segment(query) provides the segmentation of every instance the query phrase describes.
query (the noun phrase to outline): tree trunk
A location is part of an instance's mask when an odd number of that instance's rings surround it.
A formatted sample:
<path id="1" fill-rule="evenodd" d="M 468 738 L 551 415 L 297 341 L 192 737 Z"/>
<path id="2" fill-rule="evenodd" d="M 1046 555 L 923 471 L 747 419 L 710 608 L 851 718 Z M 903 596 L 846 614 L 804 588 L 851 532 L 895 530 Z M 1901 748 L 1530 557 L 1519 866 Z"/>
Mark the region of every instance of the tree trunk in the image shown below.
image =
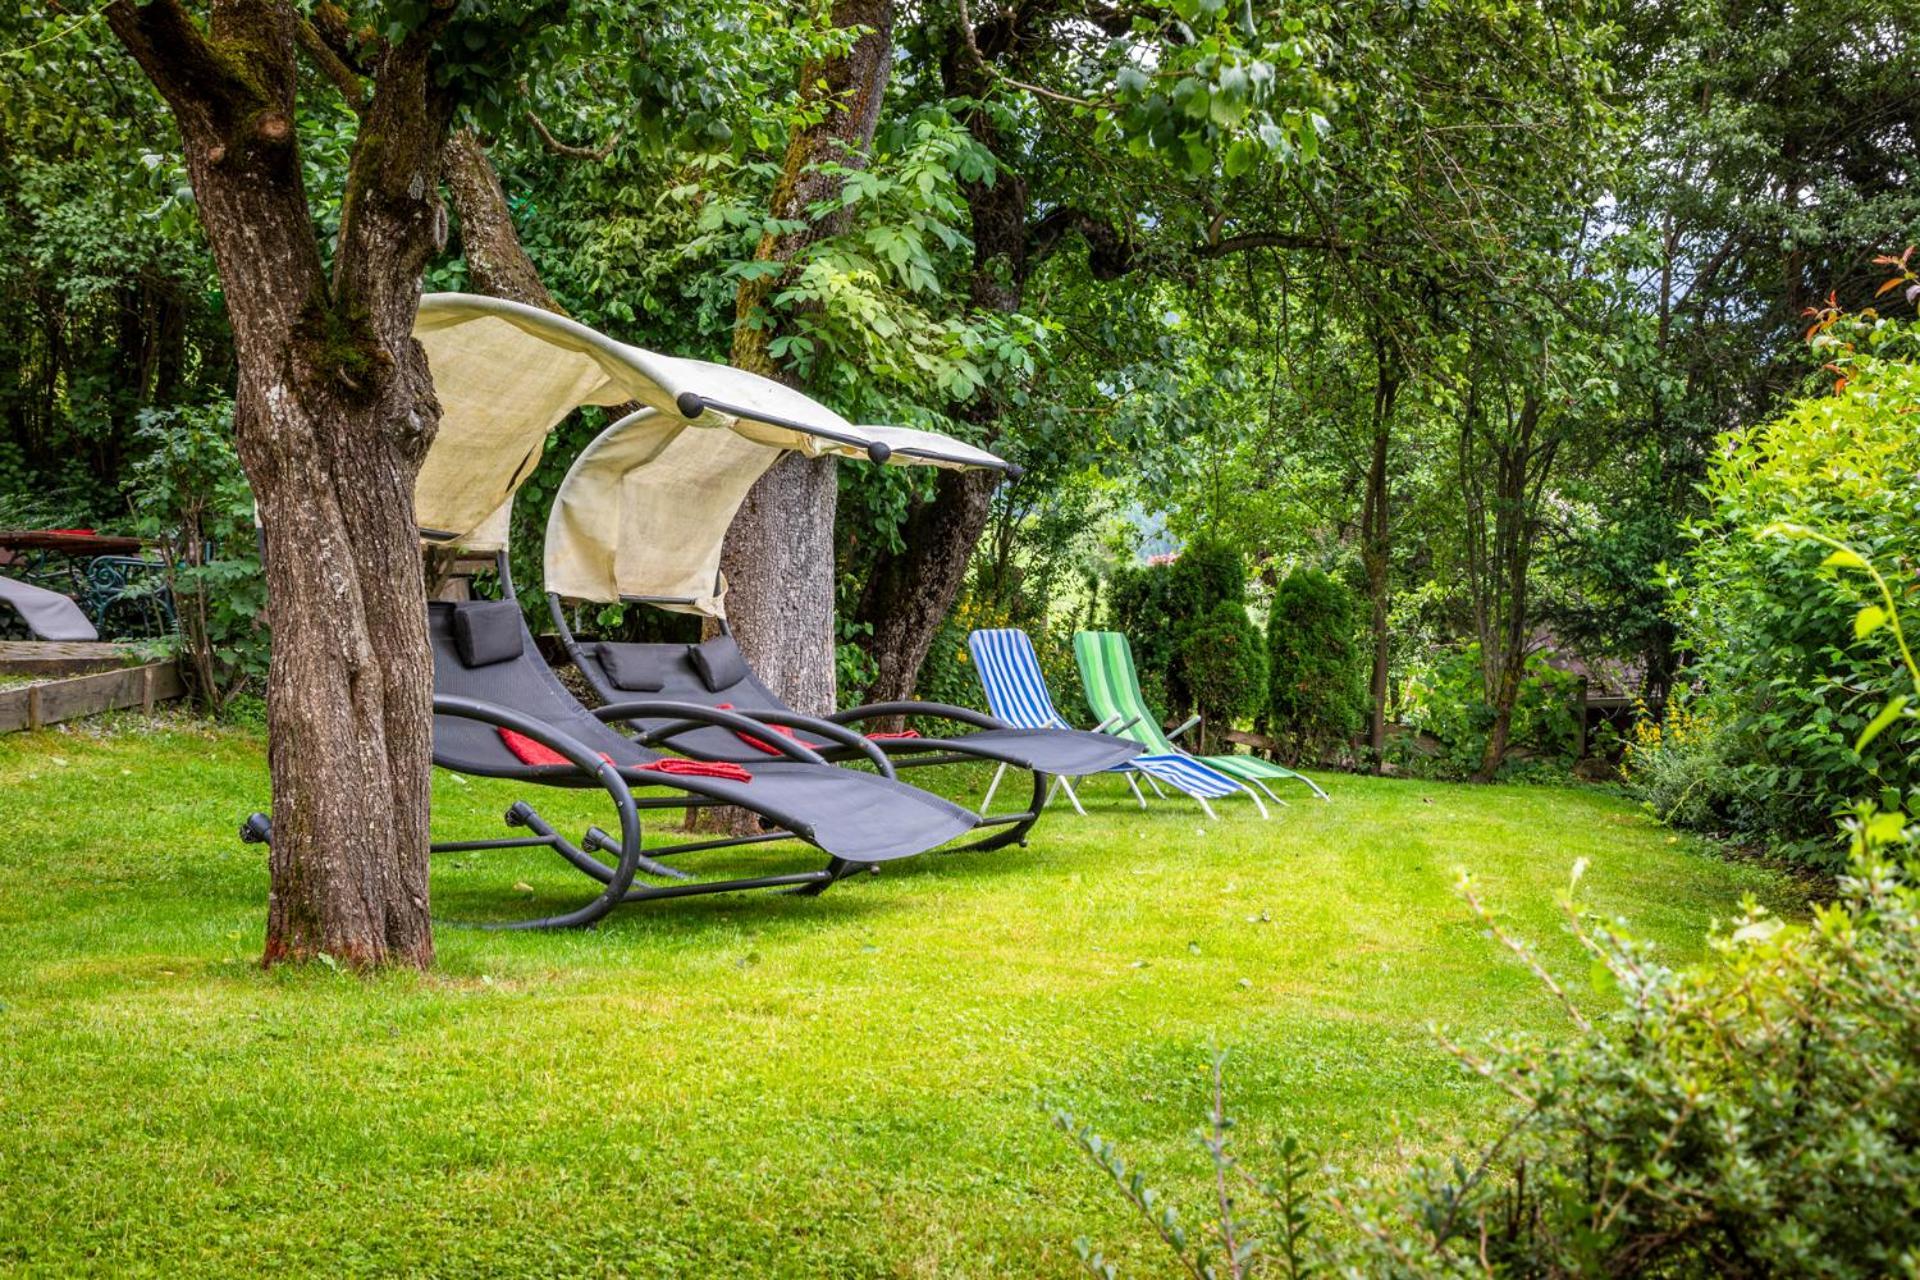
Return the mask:
<path id="1" fill-rule="evenodd" d="M 837 703 L 834 631 L 836 473 L 834 460 L 788 455 L 755 484 L 727 536 L 721 563 L 729 584 L 728 609 L 733 633 L 748 661 L 774 691 L 804 713 L 831 713 Z M 846 55 L 803 68 L 801 102 L 824 108 L 820 119 L 793 135 L 769 203 L 770 216 L 785 221 L 806 221 L 812 205 L 838 197 L 843 179 L 826 166 L 862 167 L 874 133 L 892 62 L 893 0 L 836 0 L 832 14 L 835 27 L 864 29 Z M 736 366 L 799 385 L 802 381 L 775 361 L 769 348 L 784 319 L 765 310 L 783 275 L 744 279 L 738 289 L 732 359 Z M 834 212 L 790 232 L 763 236 L 755 261 L 788 263 L 815 243 L 843 232 L 852 214 L 836 205 Z"/>
<path id="2" fill-rule="evenodd" d="M 991 515 L 991 496 L 1000 476 L 992 471 L 942 471 L 937 478 L 934 498 L 914 504 L 901 531 L 904 551 L 882 557 L 875 565 L 864 591 L 859 615 L 872 626 L 871 654 L 877 671 L 866 692 L 865 701 L 905 700 L 913 696 L 917 679 L 932 642 L 964 584 L 970 556 Z"/>
<path id="3" fill-rule="evenodd" d="M 444 177 L 459 223 L 460 246 L 474 292 L 536 307 L 564 316 L 568 314 L 553 298 L 526 252 L 512 222 L 504 189 L 479 137 L 471 128 L 460 128 L 449 137 L 444 158 Z"/>
<path id="4" fill-rule="evenodd" d="M 427 871 L 432 675 L 425 633 L 425 597 L 412 504 L 414 478 L 439 420 L 424 354 L 411 335 L 423 265 L 444 237 L 445 221 L 436 193 L 448 112 L 428 83 L 432 29 L 416 31 L 384 54 L 352 159 L 331 280 L 313 234 L 294 125 L 296 17 L 289 5 L 263 2 L 218 5 L 205 35 L 175 0 L 135 5 L 118 0 L 106 10 L 110 25 L 166 99 L 180 128 L 188 172 L 225 292 L 239 361 L 235 422 L 237 449 L 257 500 L 264 539 L 273 645 L 268 683 L 269 762 L 275 803 L 265 964 L 325 955 L 352 966 L 432 963 Z"/>
<path id="5" fill-rule="evenodd" d="M 1376 342 L 1376 383 L 1372 419 L 1369 462 L 1363 510 L 1363 539 L 1362 556 L 1367 578 L 1370 607 L 1370 630 L 1373 648 L 1370 681 L 1369 746 L 1376 772 L 1383 767 L 1390 682 L 1389 586 L 1391 565 L 1389 455 L 1392 413 L 1400 382 L 1390 368 L 1384 342 Z"/>
<path id="6" fill-rule="evenodd" d="M 1477 477 L 1487 468 L 1477 461 L 1471 435 L 1476 419 L 1468 418 L 1461 452 L 1463 489 L 1467 497 L 1468 547 L 1483 546 L 1470 581 L 1483 666 L 1483 691 L 1495 715 L 1474 781 L 1486 784 L 1495 778 L 1510 744 L 1512 719 L 1525 672 L 1525 662 L 1531 641 L 1530 612 L 1530 561 L 1538 523 L 1536 507 L 1556 450 L 1554 440 L 1536 446 L 1541 410 L 1539 394 L 1530 391 L 1503 433 L 1489 448 L 1494 484 L 1491 538 L 1486 536 L 1487 509 Z"/>
<path id="7" fill-rule="evenodd" d="M 863 593 L 859 616 L 871 629 L 870 652 L 877 669 L 864 697 L 867 702 L 910 699 L 934 636 L 963 588 L 971 554 L 988 525 L 996 474 L 941 472 L 933 499 L 914 503 L 901 530 L 902 551 L 880 556 Z M 995 181 L 963 183 L 975 252 L 969 297 L 974 310 L 1009 314 L 1021 308 L 1029 267 L 1029 186 L 1014 164 L 1016 150 L 988 110 L 975 108 L 961 117 L 973 138 L 1000 161 Z M 980 101 L 992 87 L 992 76 L 979 59 L 1003 57 L 1023 36 L 1017 22 L 995 14 L 971 34 L 954 27 L 942 60 L 942 84 L 949 98 Z M 989 444 L 997 433 L 999 405 L 988 395 L 958 409 L 958 413 L 978 427 Z M 897 720 L 881 727 L 899 728 Z"/>

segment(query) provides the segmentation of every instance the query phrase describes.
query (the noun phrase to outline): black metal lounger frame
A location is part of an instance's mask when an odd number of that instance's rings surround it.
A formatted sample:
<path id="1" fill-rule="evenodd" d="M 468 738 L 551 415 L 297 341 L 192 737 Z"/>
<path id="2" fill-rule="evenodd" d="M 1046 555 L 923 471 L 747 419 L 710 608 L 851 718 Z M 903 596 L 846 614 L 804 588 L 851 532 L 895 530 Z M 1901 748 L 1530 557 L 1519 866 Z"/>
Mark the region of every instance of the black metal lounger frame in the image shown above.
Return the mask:
<path id="1" fill-rule="evenodd" d="M 508 776 L 549 786 L 605 789 L 617 814 L 618 837 L 591 825 L 578 843 L 568 840 L 526 800 L 516 800 L 503 815 L 506 826 L 531 832 L 526 836 L 432 842 L 432 855 L 546 847 L 604 887 L 595 898 L 573 911 L 516 921 L 486 922 L 437 921 L 492 930 L 554 929 L 591 925 L 622 904 L 725 892 L 776 888 L 813 896 L 866 865 L 830 855 L 826 868 L 797 873 L 633 887 L 640 872 L 687 882 L 688 874 L 659 860 L 677 855 L 799 838 L 785 828 L 644 849 L 641 810 L 718 808 L 731 802 L 690 793 L 673 797 L 636 797 L 618 768 L 566 732 L 510 708 L 469 698 L 435 695 L 434 715 L 473 720 L 524 735 L 566 758 L 569 764 L 537 779 L 518 773 Z M 745 734 L 775 723 L 806 730 L 862 753 L 883 777 L 895 779 L 894 765 L 876 745 L 848 728 L 803 717 L 767 714 L 752 717 L 690 702 L 625 700 L 591 710 L 596 718 L 614 724 L 633 718 L 679 717 L 653 733 L 647 746 L 697 727 L 717 726 Z M 836 767 L 811 748 L 784 735 L 769 734 L 770 745 L 791 761 L 829 768 Z M 244 822 L 239 835 L 247 843 L 271 843 L 272 823 L 266 814 L 254 813 Z M 499 552 L 495 561 L 504 598 L 516 599 L 506 553 Z M 659 774 L 658 785 L 681 786 L 674 774 Z M 614 864 L 603 863 L 591 850 L 613 856 Z"/>
<path id="2" fill-rule="evenodd" d="M 853 723 L 890 716 L 926 715 L 986 729 L 1009 729 L 1007 723 L 972 709 L 937 702 L 901 701 L 862 705 L 821 719 L 797 713 L 755 709 L 739 713 L 766 724 L 803 730 L 863 753 L 892 778 L 898 770 L 980 762 L 987 758 L 966 749 L 963 742 L 938 738 L 892 739 L 880 744 L 846 727 Z M 973 842 L 955 847 L 951 852 L 985 852 L 1017 844 L 1025 848 L 1028 834 L 1041 816 L 1053 782 L 1052 775 L 1028 769 L 1034 781 L 1030 801 L 1022 811 L 991 817 L 983 815 L 976 827 L 1001 829 Z M 560 596 L 548 591 L 547 605 L 566 653 L 597 694 L 610 705 L 593 710 L 603 720 L 630 720 L 642 713 L 620 712 L 622 693 L 608 683 L 569 627 Z M 654 746 L 707 722 L 680 721 L 648 730 L 637 724 L 628 724 L 640 745 Z M 676 746 L 695 759 L 702 758 L 696 751 Z M 725 620 L 718 620 L 723 633 L 731 633 Z M 776 743 L 786 735 L 768 735 L 767 740 Z M 629 599 L 625 603 L 653 603 L 642 599 Z"/>

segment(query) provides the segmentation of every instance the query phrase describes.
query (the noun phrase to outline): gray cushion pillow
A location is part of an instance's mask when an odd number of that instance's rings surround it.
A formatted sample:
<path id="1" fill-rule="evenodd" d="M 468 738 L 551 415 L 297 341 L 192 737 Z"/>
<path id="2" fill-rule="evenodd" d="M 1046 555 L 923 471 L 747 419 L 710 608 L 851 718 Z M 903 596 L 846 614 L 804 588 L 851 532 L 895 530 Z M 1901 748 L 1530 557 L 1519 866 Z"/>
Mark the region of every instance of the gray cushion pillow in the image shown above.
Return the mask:
<path id="1" fill-rule="evenodd" d="M 453 631 L 456 647 L 463 663 L 470 668 L 486 666 L 518 658 L 522 654 L 524 632 L 519 605 L 515 600 L 463 603 L 454 608 Z"/>
<path id="2" fill-rule="evenodd" d="M 722 692 L 746 679 L 748 671 L 744 658 L 731 636 L 721 635 L 700 644 L 688 646 L 689 657 L 707 689 L 712 692 Z"/>
<path id="3" fill-rule="evenodd" d="M 597 656 L 602 669 L 614 686 L 625 691 L 644 692 L 661 692 L 665 687 L 662 650 L 657 646 L 608 642 L 598 645 Z M 674 651 L 669 647 L 663 651 L 669 660 Z"/>

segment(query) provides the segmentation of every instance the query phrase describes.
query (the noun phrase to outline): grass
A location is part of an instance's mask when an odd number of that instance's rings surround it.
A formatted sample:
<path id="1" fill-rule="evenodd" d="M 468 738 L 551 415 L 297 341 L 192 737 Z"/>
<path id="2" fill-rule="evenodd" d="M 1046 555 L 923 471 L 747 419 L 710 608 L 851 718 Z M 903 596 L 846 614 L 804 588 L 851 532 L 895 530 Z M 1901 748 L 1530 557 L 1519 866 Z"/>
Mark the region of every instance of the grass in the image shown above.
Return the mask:
<path id="1" fill-rule="evenodd" d="M 0 864 L 0 1269 L 49 1274 L 479 1274 L 1072 1275 L 1074 1237 L 1089 1235 L 1135 1275 L 1161 1267 L 1115 1197 L 1049 1127 L 1044 1103 L 1093 1121 L 1186 1204 L 1204 1204 L 1206 1163 L 1189 1136 L 1202 1116 L 1209 1045 L 1233 1048 L 1228 1077 L 1248 1160 L 1286 1132 L 1350 1169 L 1377 1170 L 1484 1129 L 1498 1101 L 1435 1046 L 1431 1021 L 1468 1040 L 1509 1029 L 1559 1035 L 1562 1017 L 1516 962 L 1483 937 L 1451 890 L 1458 867 L 1473 870 L 1489 903 L 1564 975 L 1586 972 L 1552 905 L 1576 857 L 1590 860 L 1583 892 L 1679 959 L 1700 955 L 1703 931 L 1748 892 L 1791 911 L 1795 889 L 1764 869 L 1723 861 L 1600 792 L 1327 778 L 1334 804 L 1300 801 L 1261 824 L 1243 802 L 1212 823 L 1172 800 L 1141 814 L 1116 779 L 1087 785 L 1091 817 L 1052 813 L 1028 850 L 911 860 L 813 899 L 743 894 L 623 910 L 597 931 L 534 936 L 442 928 L 436 972 L 375 978 L 258 969 L 266 878 L 261 852 L 234 839 L 238 819 L 265 801 L 264 755 L 257 735 L 176 724 L 153 731 L 17 733 L 0 739 L 6 841 Z M 518 912 L 583 899 L 582 882 L 559 861 L 459 856 L 436 869 L 437 904 L 448 913 Z M 512 789 L 439 777 L 436 833 L 492 836 Z M 604 817 L 579 793 L 534 799 L 567 830 Z M 761 846 L 718 867 L 814 865 L 790 846 Z"/>

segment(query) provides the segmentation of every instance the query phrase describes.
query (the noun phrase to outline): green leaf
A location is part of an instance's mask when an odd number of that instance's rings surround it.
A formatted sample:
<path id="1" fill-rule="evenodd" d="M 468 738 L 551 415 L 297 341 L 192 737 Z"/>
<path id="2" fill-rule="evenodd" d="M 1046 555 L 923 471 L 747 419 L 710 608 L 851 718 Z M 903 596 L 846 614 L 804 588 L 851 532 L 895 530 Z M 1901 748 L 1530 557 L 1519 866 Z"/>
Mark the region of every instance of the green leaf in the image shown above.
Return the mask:
<path id="1" fill-rule="evenodd" d="M 1882 606 L 1869 604 L 1860 609 L 1856 616 L 1854 624 L 1854 632 L 1856 639 L 1864 638 L 1885 625 L 1888 620 L 1888 615 Z"/>
<path id="2" fill-rule="evenodd" d="M 1848 548 L 1840 548 L 1829 554 L 1822 562 L 1823 567 L 1837 567 L 1863 569 L 1867 568 L 1867 562 L 1856 552 Z"/>
<path id="3" fill-rule="evenodd" d="M 1890 699 L 1877 715 L 1863 729 L 1854 746 L 1856 755 L 1861 752 L 1903 713 L 1908 701 L 1907 696 L 1901 695 Z"/>

